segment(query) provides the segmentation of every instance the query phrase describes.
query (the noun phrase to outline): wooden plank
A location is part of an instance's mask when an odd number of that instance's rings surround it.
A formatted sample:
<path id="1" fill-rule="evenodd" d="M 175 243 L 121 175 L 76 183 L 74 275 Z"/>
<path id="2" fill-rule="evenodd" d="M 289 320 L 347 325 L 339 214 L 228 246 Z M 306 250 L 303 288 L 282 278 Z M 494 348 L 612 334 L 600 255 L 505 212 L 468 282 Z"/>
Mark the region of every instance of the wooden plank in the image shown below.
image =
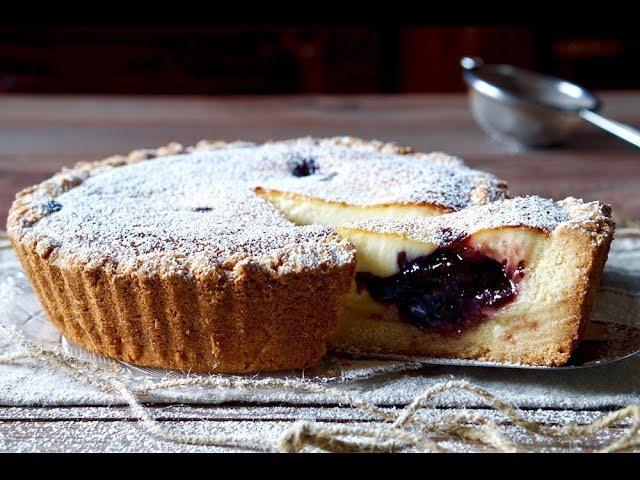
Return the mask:
<path id="1" fill-rule="evenodd" d="M 126 407 L 2 407 L 0 411 L 0 451 L 27 451 L 50 452 L 63 451 L 86 452 L 106 451 L 123 452 L 143 451 L 148 452 L 179 451 L 229 451 L 225 448 L 199 447 L 169 443 L 153 437 L 139 425 Z M 166 428 L 184 433 L 199 434 L 224 433 L 239 436 L 260 432 L 263 439 L 275 438 L 295 420 L 303 419 L 318 422 L 323 425 L 344 425 L 383 428 L 383 424 L 370 414 L 340 407 L 253 406 L 235 405 L 223 406 L 200 406 L 178 405 L 150 406 L 148 411 Z M 461 410 L 453 409 L 424 409 L 418 416 L 425 420 L 436 420 L 447 414 L 463 412 L 488 418 L 495 422 L 506 436 L 527 448 L 542 451 L 584 451 L 601 447 L 622 435 L 632 422 L 627 419 L 586 440 L 559 440 L 531 434 L 514 426 L 499 413 L 488 409 Z M 520 412 L 525 419 L 549 426 L 583 425 L 603 417 L 604 412 L 592 411 L 534 410 Z M 478 443 L 462 442 L 438 434 L 435 439 L 446 442 L 445 447 L 463 451 L 489 451 L 486 447 Z"/>
<path id="2" fill-rule="evenodd" d="M 57 420 L 44 422 L 22 421 L 0 422 L 0 451 L 9 452 L 165 452 L 229 451 L 228 449 L 216 447 L 204 447 L 172 443 L 161 440 L 144 431 L 138 423 L 126 420 L 100 421 Z M 192 435 L 222 434 L 236 438 L 258 435 L 271 445 L 291 423 L 287 421 L 243 421 L 231 420 L 225 421 L 191 420 L 179 421 L 168 420 L 160 422 L 163 427 L 172 431 Z M 615 439 L 621 437 L 621 430 L 606 430 L 587 440 L 560 440 L 527 433 L 516 427 L 503 425 L 501 432 L 524 448 L 537 451 L 582 451 L 600 448 Z M 440 442 L 447 442 L 442 446 L 457 451 L 490 451 L 490 449 L 476 442 L 464 442 L 441 435 L 434 435 L 434 439 Z M 369 422 L 351 421 L 347 424 L 352 427 L 375 427 L 382 430 L 383 426 Z M 330 427 L 337 424 L 328 422 L 319 422 L 320 425 Z"/>
<path id="3" fill-rule="evenodd" d="M 326 136 L 345 134 L 396 141 L 423 150 L 443 150 L 463 157 L 473 166 L 490 171 L 509 181 L 515 194 L 537 193 L 558 198 L 569 195 L 608 201 L 614 204 L 621 218 L 640 218 L 640 199 L 634 189 L 640 169 L 636 150 L 604 134 L 588 128 L 565 149 L 518 152 L 490 140 L 475 124 L 468 110 L 465 96 L 455 95 L 243 97 L 223 98 L 175 97 L 111 97 L 25 96 L 9 95 L 0 97 L 0 216 L 5 216 L 15 191 L 46 178 L 63 166 L 82 160 L 91 160 L 140 147 L 158 146 L 174 140 L 190 145 L 202 138 L 245 139 L 260 141 L 270 138 L 286 138 L 305 135 Z M 623 121 L 640 123 L 640 93 L 608 93 L 602 96 L 610 114 Z"/>
<path id="4" fill-rule="evenodd" d="M 256 406 L 243 403 L 235 403 L 227 405 L 149 405 L 148 410 L 154 417 L 164 420 L 240 420 L 244 421 L 259 420 L 283 420 L 310 419 L 332 421 L 356 420 L 361 421 L 377 421 L 376 417 L 369 413 L 344 407 L 326 406 L 327 407 L 284 405 Z M 0 407 L 0 421 L 6 422 L 15 421 L 86 420 L 135 420 L 127 406 L 76 406 L 8 407 Z M 519 413 L 526 419 L 548 425 L 585 424 L 590 423 L 604 416 L 607 412 L 596 410 L 573 410 L 537 409 L 535 410 L 523 410 Z M 504 415 L 491 409 L 480 408 L 474 409 L 441 409 L 425 408 L 418 413 L 423 419 L 435 419 L 446 413 L 465 411 L 472 414 L 489 418 L 501 425 L 507 425 L 511 423 Z M 615 428 L 620 428 L 630 425 L 631 419 L 624 419 Z"/>

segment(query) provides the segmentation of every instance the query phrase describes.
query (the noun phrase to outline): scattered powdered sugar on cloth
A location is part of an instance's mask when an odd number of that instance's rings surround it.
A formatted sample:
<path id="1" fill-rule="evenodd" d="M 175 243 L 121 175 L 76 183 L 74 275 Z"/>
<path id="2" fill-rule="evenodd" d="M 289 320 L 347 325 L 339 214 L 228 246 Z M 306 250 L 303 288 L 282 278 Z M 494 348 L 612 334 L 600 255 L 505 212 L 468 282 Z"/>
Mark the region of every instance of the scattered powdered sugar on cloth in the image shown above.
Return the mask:
<path id="1" fill-rule="evenodd" d="M 405 405 L 426 389 L 447 380 L 466 380 L 497 394 L 503 401 L 525 408 L 568 408 L 583 409 L 624 406 L 633 403 L 640 403 L 640 357 L 637 356 L 614 364 L 597 367 L 564 371 L 518 370 L 500 368 L 421 365 L 398 361 L 329 359 L 319 368 L 308 372 L 246 377 L 210 376 L 242 382 L 246 380 L 275 379 L 285 384 L 288 379 L 299 380 L 303 377 L 371 403 L 382 405 Z M 118 395 L 106 395 L 60 372 L 26 359 L 0 365 L 0 403 L 7 405 L 108 405 L 125 403 Z M 594 315 L 595 320 L 634 324 L 640 322 L 640 236 L 624 236 L 621 232 L 613 243 Z M 61 340 L 58 333 L 41 315 L 39 306 L 11 250 L 0 250 L 0 310 L 3 322 L 22 323 L 21 330 L 31 338 L 36 338 L 44 346 L 60 346 Z M 210 403 L 241 401 L 255 404 L 277 402 L 297 404 L 338 404 L 341 400 L 322 392 L 304 392 L 289 388 L 210 388 L 194 386 L 153 391 L 144 396 L 143 401 L 194 403 Z M 139 384 L 164 379 L 183 382 L 199 376 L 182 373 L 162 373 L 133 367 L 122 369 L 121 379 Z M 444 391 L 431 401 L 437 406 L 465 407 L 486 406 L 486 400 L 461 390 Z M 0 335 L 0 355 L 15 351 L 10 343 Z M 93 356 L 94 361 L 108 369 L 113 365 L 110 361 Z M 67 351 L 88 358 L 71 346 Z"/>

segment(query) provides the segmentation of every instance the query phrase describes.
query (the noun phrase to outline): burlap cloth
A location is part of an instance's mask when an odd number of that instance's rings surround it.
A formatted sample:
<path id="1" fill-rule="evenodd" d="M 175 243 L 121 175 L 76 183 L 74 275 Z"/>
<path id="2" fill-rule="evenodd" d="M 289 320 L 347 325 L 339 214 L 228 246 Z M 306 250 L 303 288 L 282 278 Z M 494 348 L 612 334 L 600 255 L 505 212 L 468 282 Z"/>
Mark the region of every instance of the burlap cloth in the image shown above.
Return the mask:
<path id="1" fill-rule="evenodd" d="M 444 380 L 466 380 L 489 390 L 505 401 L 522 408 L 557 408 L 586 409 L 623 406 L 640 402 L 640 355 L 613 364 L 583 369 L 558 371 L 548 370 L 531 370 L 443 365 L 426 365 L 413 362 L 330 358 L 318 368 L 312 371 L 249 378 L 287 380 L 306 379 L 341 390 L 369 402 L 381 405 L 405 405 L 426 389 Z M 0 405 L 99 405 L 125 403 L 121 396 L 102 392 L 38 361 L 26 359 L 0 365 Z M 71 355 L 110 368 L 118 364 L 93 356 L 67 343 L 47 321 L 14 255 L 6 241 L 0 241 L 0 284 L 0 322 L 10 326 L 16 326 L 19 333 L 45 347 L 62 348 Z M 632 324 L 640 323 L 640 234 L 621 230 L 614 241 L 597 302 L 594 320 Z M 207 388 L 196 385 L 148 391 L 143 400 L 152 402 L 213 403 L 240 401 L 253 403 L 338 404 L 340 399 L 320 392 L 303 392 L 293 388 Z M 190 374 L 161 372 L 130 367 L 119 368 L 118 375 L 137 384 L 164 379 L 181 380 L 198 377 Z M 436 406 L 459 407 L 486 406 L 486 400 L 465 392 L 445 391 L 432 401 Z M 0 335 L 0 355 L 16 351 L 12 341 Z"/>

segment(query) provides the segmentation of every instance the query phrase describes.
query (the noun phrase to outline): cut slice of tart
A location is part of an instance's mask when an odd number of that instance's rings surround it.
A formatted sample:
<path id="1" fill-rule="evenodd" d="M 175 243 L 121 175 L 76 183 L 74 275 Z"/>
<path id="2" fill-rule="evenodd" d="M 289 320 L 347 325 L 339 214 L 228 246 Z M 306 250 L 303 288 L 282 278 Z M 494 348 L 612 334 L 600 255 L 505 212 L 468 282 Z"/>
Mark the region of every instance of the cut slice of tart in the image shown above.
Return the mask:
<path id="1" fill-rule="evenodd" d="M 567 362 L 583 331 L 590 314 L 614 229 L 609 207 L 597 202 L 587 203 L 571 198 L 556 203 L 536 196 L 495 202 L 436 217 L 415 219 L 411 221 L 373 221 L 353 223 L 338 228 L 339 233 L 356 247 L 356 275 L 351 290 L 343 300 L 343 310 L 338 327 L 329 340 L 332 349 L 354 353 L 459 358 L 538 365 L 559 365 Z"/>

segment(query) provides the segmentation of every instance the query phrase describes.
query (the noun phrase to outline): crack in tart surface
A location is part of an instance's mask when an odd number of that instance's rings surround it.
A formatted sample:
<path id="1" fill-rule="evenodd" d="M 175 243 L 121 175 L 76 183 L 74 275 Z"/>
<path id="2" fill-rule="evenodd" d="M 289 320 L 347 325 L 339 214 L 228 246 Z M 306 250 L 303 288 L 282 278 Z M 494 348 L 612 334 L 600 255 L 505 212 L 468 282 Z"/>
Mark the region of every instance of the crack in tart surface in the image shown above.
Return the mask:
<path id="1" fill-rule="evenodd" d="M 186 149 L 178 144 L 78 165 L 18 194 L 9 214 L 8 231 L 14 247 L 51 321 L 70 339 L 92 351 L 136 364 L 183 370 L 237 373 L 303 368 L 315 364 L 325 352 L 327 340 L 332 348 L 363 353 L 431 354 L 548 364 L 565 362 L 585 323 L 613 229 L 606 208 L 599 204 L 545 204 L 536 215 L 545 219 L 539 226 L 524 213 L 517 221 L 480 229 L 469 227 L 477 217 L 479 226 L 495 213 L 482 205 L 514 213 L 516 203 L 500 202 L 507 196 L 505 184 L 492 175 L 467 168 L 461 160 L 441 153 L 424 154 L 392 144 L 341 137 L 330 139 L 299 139 L 265 144 L 208 142 Z M 508 332 L 519 303 L 536 306 L 539 298 L 527 298 L 536 273 L 552 275 L 540 258 L 555 264 L 575 288 L 556 291 L 557 301 L 580 305 L 567 322 L 543 318 L 528 337 Z M 389 287 L 401 271 L 434 269 L 436 254 L 452 264 L 457 279 L 447 289 L 465 291 L 463 302 L 451 302 L 452 292 L 445 296 L 459 311 L 422 322 L 413 315 L 425 285 L 443 284 L 436 274 L 410 277 L 394 294 Z M 484 331 L 496 322 L 505 325 L 503 353 L 493 343 L 482 346 Z M 451 242 L 443 241 L 449 220 L 460 227 Z M 550 338 L 551 324 L 568 326 Z M 474 302 L 473 297 L 484 292 L 485 302 Z M 477 337 L 474 348 L 466 346 L 472 335 Z M 573 251 L 583 260 L 567 261 Z M 554 355 L 560 337 L 563 351 Z"/>

